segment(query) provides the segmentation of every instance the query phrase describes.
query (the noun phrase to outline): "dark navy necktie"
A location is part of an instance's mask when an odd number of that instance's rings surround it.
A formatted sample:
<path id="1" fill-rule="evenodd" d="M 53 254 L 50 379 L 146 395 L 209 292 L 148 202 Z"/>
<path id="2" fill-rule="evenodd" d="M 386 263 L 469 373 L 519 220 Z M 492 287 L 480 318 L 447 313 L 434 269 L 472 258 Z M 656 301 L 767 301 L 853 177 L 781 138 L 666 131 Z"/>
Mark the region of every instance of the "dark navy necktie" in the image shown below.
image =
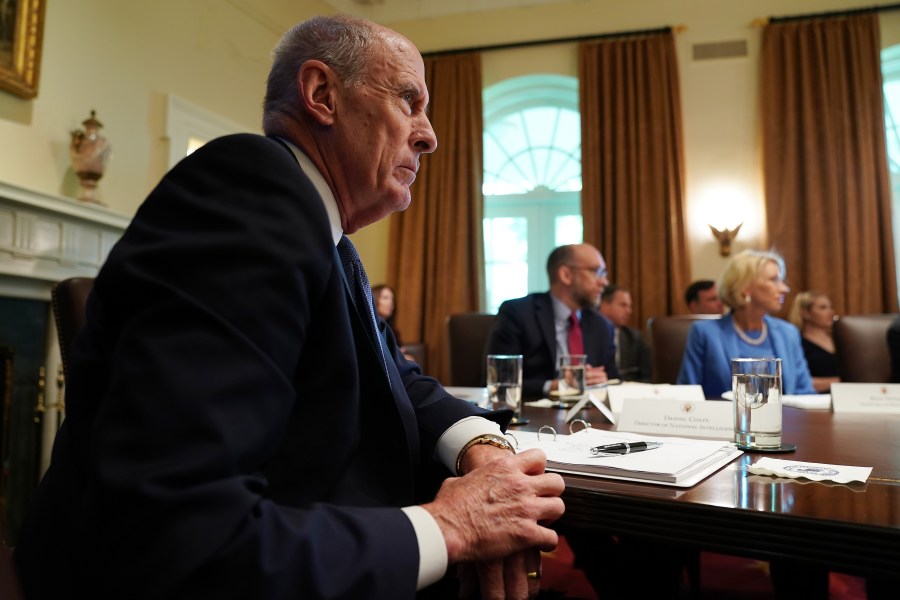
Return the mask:
<path id="1" fill-rule="evenodd" d="M 343 234 L 336 248 L 352 291 L 352 297 L 357 310 L 369 333 L 384 365 L 385 370 L 387 374 L 387 367 L 373 306 L 370 284 L 357 251 L 351 241 Z"/>

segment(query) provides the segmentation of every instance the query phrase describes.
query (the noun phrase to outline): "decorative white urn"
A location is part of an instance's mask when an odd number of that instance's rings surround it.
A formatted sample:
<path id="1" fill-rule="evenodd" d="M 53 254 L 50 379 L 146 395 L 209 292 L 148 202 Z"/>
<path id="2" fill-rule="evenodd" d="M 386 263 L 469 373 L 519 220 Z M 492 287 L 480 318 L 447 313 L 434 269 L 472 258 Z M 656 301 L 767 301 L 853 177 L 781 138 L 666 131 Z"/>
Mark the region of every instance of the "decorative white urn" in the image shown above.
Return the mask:
<path id="1" fill-rule="evenodd" d="M 74 170 L 79 179 L 82 188 L 81 201 L 99 204 L 104 204 L 95 197 L 95 191 L 99 180 L 103 175 L 111 154 L 111 147 L 106 138 L 100 134 L 100 130 L 103 126 L 101 122 L 96 119 L 96 110 L 91 110 L 90 117 L 82 122 L 84 128 L 71 131 L 71 140 L 69 152 Z"/>

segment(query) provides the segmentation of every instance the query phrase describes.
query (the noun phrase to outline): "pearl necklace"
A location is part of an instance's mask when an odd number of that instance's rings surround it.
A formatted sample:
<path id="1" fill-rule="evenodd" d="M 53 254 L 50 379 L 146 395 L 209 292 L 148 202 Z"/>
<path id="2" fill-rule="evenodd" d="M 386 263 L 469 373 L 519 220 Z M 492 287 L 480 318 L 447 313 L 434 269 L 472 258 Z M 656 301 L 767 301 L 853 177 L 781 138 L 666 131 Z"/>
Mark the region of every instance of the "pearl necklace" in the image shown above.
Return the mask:
<path id="1" fill-rule="evenodd" d="M 732 320 L 733 327 L 740 338 L 748 344 L 756 346 L 760 345 L 766 340 L 768 331 L 767 324 L 763 320 L 761 335 L 757 338 L 752 338 L 738 325 L 736 321 Z"/>

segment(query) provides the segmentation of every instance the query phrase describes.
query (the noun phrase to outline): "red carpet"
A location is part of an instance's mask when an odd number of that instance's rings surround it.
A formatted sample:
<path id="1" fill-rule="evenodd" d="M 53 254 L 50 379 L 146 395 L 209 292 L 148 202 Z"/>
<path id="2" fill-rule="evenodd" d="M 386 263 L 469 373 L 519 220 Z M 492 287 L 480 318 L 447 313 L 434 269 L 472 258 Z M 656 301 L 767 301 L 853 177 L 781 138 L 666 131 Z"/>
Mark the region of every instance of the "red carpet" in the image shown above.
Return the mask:
<path id="1" fill-rule="evenodd" d="M 701 590 L 695 600 L 769 600 L 775 597 L 769 577 L 767 562 L 719 554 L 703 552 L 701 556 Z M 546 600 L 563 599 L 602 600 L 602 594 L 598 596 L 581 570 L 573 568 L 573 555 L 565 539 L 561 537 L 559 546 L 553 553 L 543 553 L 543 572 L 540 598 Z M 829 583 L 829 600 L 866 600 L 864 581 L 860 578 L 838 573 L 831 573 Z"/>

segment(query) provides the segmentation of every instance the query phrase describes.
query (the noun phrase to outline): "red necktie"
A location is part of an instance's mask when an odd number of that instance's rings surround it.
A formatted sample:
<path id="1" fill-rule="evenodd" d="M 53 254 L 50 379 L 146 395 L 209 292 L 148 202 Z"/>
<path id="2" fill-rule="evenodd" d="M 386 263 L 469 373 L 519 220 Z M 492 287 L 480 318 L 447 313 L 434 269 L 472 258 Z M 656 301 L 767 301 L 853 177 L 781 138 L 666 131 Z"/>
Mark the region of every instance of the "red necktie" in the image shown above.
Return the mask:
<path id="1" fill-rule="evenodd" d="M 584 354 L 584 348 L 582 332 L 578 318 L 576 313 L 574 311 L 569 315 L 568 349 L 570 354 Z"/>

